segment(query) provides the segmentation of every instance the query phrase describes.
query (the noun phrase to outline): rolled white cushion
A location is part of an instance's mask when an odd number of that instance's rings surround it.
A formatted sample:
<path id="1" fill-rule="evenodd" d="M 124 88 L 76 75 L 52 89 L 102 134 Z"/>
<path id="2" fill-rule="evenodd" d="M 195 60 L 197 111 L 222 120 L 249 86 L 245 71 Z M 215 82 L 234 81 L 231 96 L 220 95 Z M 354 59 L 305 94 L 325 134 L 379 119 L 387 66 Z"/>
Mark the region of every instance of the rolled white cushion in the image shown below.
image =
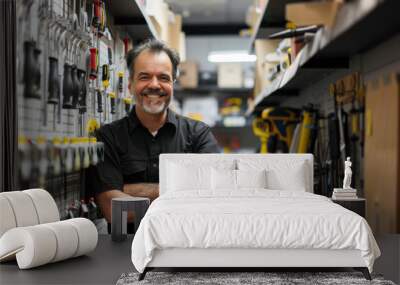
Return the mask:
<path id="1" fill-rule="evenodd" d="M 52 196 L 46 191 L 42 189 L 28 189 L 21 192 L 28 194 L 32 200 L 36 209 L 37 215 L 38 215 L 39 223 L 40 224 L 55 222 L 60 220 L 59 212 L 56 204 Z"/>
<path id="2" fill-rule="evenodd" d="M 36 267 L 47 263 L 54 262 L 85 254 L 95 249 L 98 239 L 98 235 L 96 227 L 90 220 L 83 218 L 74 219 L 26 227 L 19 227 L 8 230 L 0 239 L 0 261 L 10 260 L 16 257 L 18 265 L 20 269 L 26 269 Z"/>
<path id="3" fill-rule="evenodd" d="M 83 218 L 74 218 L 76 219 L 65 220 L 64 222 L 72 225 L 76 230 L 78 234 L 78 247 L 73 257 L 76 257 L 87 253 L 95 249 L 97 244 L 98 238 L 98 233 L 96 228 L 94 224 L 90 220 Z"/>
<path id="4" fill-rule="evenodd" d="M 44 224 L 43 223 L 43 227 L 46 227 L 53 231 L 56 237 L 57 246 L 56 253 L 54 257 L 50 262 L 55 262 L 73 257 L 77 251 L 78 247 L 78 234 L 75 228 L 70 223 L 66 223 L 66 221 L 57 222 Z"/>
<path id="5" fill-rule="evenodd" d="M 0 195 L 0 237 L 6 232 L 10 229 L 14 228 L 18 225 L 16 225 L 16 221 L 14 213 L 10 203 L 7 198 L 3 197 L 5 196 Z"/>
<path id="6" fill-rule="evenodd" d="M 38 215 L 36 209 L 32 200 L 29 195 L 21 191 L 12 191 L 10 192 L 4 192 L 0 193 L 4 197 L 9 201 L 14 213 L 17 227 L 22 227 L 36 225 L 39 223 Z"/>
<path id="7" fill-rule="evenodd" d="M 55 255 L 57 246 L 56 237 L 52 230 L 41 225 L 34 226 L 13 228 L 6 232 L 0 239 L 0 260 L 9 259 L 14 255 L 16 255 L 17 262 L 20 269 L 27 269 L 45 264 L 51 262 Z"/>

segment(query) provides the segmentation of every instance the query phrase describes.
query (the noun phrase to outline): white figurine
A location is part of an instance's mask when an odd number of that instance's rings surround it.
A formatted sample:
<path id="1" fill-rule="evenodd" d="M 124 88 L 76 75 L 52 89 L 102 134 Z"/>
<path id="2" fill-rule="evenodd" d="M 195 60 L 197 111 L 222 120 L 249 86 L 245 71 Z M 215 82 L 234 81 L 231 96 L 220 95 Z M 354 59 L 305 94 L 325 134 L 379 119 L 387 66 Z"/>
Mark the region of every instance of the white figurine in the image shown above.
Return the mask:
<path id="1" fill-rule="evenodd" d="M 351 188 L 352 172 L 352 168 L 351 170 L 352 162 L 350 161 L 350 157 L 347 157 L 347 159 L 344 164 L 345 164 L 344 176 L 343 185 L 343 189 L 353 189 Z"/>

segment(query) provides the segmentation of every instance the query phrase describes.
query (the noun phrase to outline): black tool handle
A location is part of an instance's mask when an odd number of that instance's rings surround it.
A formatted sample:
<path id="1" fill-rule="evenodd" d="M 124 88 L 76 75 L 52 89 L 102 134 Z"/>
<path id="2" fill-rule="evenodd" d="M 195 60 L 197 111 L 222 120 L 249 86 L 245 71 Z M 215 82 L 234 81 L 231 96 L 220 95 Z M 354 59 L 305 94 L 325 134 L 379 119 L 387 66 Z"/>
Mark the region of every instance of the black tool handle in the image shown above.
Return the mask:
<path id="1" fill-rule="evenodd" d="M 79 103 L 78 101 L 79 107 L 79 111 L 81 114 L 86 113 L 87 109 L 86 100 L 87 94 L 86 81 L 86 71 L 79 69 L 78 70 L 78 76 L 80 84 L 80 90 Z"/>
<path id="2" fill-rule="evenodd" d="M 49 94 L 47 102 L 49 104 L 57 104 L 59 103 L 60 91 L 60 84 L 58 74 L 58 59 L 53 57 L 49 57 L 49 73 L 48 88 Z"/>
<path id="3" fill-rule="evenodd" d="M 108 47 L 108 59 L 109 65 L 112 65 L 112 51 L 110 47 Z"/>
<path id="4" fill-rule="evenodd" d="M 33 41 L 26 41 L 24 44 L 24 86 L 25 84 L 24 92 L 24 96 L 28 98 L 32 98 L 39 99 L 41 98 L 40 93 L 40 72 L 38 58 L 40 54 L 40 50 L 36 49 L 36 43 Z"/>
<path id="5" fill-rule="evenodd" d="M 72 75 L 73 88 L 72 101 L 72 108 L 75 109 L 76 109 L 78 104 L 81 86 L 81 84 L 78 77 L 77 70 L 77 66 L 73 64 L 71 73 Z"/>
<path id="6" fill-rule="evenodd" d="M 72 71 L 72 66 L 66 63 L 64 65 L 63 90 L 63 102 L 62 107 L 65 109 L 72 109 L 73 105 L 72 99 L 73 90 Z"/>
<path id="7" fill-rule="evenodd" d="M 115 102 L 115 98 L 111 97 L 110 99 L 111 107 L 111 114 L 115 114 L 116 113 Z"/>
<path id="8" fill-rule="evenodd" d="M 103 111 L 102 98 L 102 94 L 100 90 L 98 90 L 96 91 L 97 97 L 97 111 L 98 113 L 102 113 Z"/>

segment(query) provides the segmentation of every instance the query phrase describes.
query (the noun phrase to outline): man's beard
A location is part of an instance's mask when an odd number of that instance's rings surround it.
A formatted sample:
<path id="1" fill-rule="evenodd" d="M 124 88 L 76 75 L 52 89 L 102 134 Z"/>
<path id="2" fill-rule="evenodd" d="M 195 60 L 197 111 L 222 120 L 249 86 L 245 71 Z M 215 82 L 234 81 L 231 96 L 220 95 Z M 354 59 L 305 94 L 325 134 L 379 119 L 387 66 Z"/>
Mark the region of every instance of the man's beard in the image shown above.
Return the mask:
<path id="1" fill-rule="evenodd" d="M 142 106 L 144 111 L 150 114 L 160 114 L 164 112 L 168 108 L 171 101 L 171 97 L 166 101 L 162 101 L 161 104 L 156 104 L 158 105 L 152 104 L 147 104 L 145 98 L 142 97 L 149 96 L 153 96 L 155 95 L 161 97 L 167 96 L 165 92 L 161 90 L 156 90 L 146 89 L 141 93 L 142 99 Z"/>

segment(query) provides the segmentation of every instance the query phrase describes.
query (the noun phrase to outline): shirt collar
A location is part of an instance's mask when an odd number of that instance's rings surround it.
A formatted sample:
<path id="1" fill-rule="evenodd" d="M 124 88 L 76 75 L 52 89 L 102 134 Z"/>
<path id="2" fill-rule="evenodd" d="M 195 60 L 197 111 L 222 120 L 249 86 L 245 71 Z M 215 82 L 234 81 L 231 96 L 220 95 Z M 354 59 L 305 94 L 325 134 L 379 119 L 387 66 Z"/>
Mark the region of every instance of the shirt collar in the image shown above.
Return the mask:
<path id="1" fill-rule="evenodd" d="M 128 116 L 128 125 L 129 133 L 131 134 L 138 126 L 142 126 L 142 125 L 136 114 L 135 105 L 134 105 L 131 111 Z M 166 123 L 163 125 L 172 125 L 176 130 L 177 126 L 178 120 L 177 121 L 176 113 L 169 108 L 167 110 L 167 116 Z"/>

